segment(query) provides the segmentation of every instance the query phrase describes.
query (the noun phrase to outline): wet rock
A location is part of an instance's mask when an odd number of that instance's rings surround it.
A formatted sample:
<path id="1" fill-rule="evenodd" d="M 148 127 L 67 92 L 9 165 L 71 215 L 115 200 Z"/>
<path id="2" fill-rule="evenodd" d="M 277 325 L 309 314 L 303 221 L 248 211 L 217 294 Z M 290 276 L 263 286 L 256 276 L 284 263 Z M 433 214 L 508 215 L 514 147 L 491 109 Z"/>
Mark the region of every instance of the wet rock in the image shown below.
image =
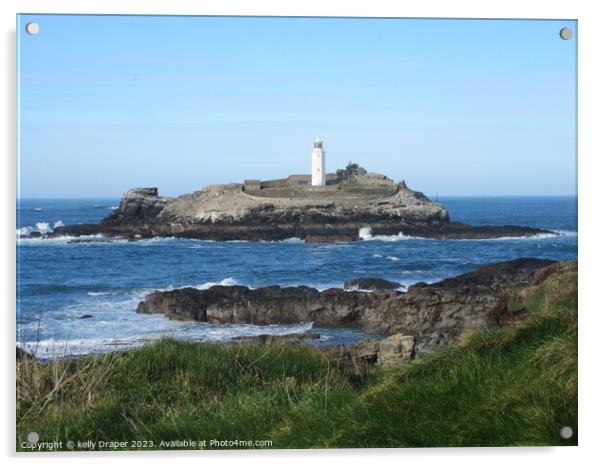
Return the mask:
<path id="1" fill-rule="evenodd" d="M 344 290 L 392 290 L 397 289 L 404 286 L 400 283 L 379 278 L 358 278 L 344 282 Z"/>
<path id="2" fill-rule="evenodd" d="M 336 234 L 338 235 L 317 235 L 314 234 L 305 236 L 305 243 L 327 243 L 346 242 L 350 242 L 357 241 L 361 238 L 356 234 L 354 235 Z"/>
<path id="3" fill-rule="evenodd" d="M 127 191 L 123 196 L 117 209 L 102 222 L 107 223 L 121 222 L 126 219 L 129 221 L 135 220 L 136 221 L 152 219 L 156 217 L 163 209 L 168 202 L 167 198 L 158 197 L 158 188 L 153 187 L 151 188 L 137 188 Z"/>
<path id="4" fill-rule="evenodd" d="M 483 266 L 475 271 L 436 283 L 410 286 L 406 292 L 391 290 L 374 291 L 369 293 L 339 289 L 320 291 L 305 286 L 285 287 L 274 286 L 252 289 L 242 286 L 215 286 L 205 290 L 190 288 L 151 293 L 138 306 L 137 313 L 161 313 L 172 319 L 193 320 L 218 324 L 250 324 L 263 325 L 313 322 L 319 325 L 356 326 L 368 333 L 389 336 L 399 334 L 414 337 L 414 352 L 421 353 L 433 351 L 454 341 L 467 330 L 493 328 L 520 317 L 515 311 L 510 311 L 500 302 L 510 288 L 530 286 L 538 270 L 551 265 L 553 261 L 527 258 Z M 365 348 L 365 357 L 370 358 L 375 348 Z"/>
<path id="5" fill-rule="evenodd" d="M 82 319 L 89 319 L 94 317 L 90 314 L 84 314 L 79 318 Z"/>

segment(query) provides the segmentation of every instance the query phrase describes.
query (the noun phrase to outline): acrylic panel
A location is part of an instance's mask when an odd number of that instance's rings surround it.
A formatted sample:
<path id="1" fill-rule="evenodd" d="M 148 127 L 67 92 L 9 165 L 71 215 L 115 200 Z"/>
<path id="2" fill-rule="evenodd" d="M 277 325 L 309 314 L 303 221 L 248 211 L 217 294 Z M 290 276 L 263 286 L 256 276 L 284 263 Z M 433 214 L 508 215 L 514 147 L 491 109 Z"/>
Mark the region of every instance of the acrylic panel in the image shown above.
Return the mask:
<path id="1" fill-rule="evenodd" d="M 152 16 L 23 14 L 17 17 L 18 151 L 17 236 L 17 451 L 77 451 L 577 445 L 577 146 L 576 133 L 577 21 L 567 20 Z"/>

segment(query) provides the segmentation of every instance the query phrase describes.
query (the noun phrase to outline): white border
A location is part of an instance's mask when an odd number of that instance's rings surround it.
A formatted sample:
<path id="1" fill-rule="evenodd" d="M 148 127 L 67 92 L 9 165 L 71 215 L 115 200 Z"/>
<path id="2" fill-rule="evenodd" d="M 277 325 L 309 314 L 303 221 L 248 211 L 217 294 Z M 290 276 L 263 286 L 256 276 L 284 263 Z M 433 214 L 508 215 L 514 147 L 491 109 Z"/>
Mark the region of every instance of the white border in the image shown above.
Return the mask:
<path id="1" fill-rule="evenodd" d="M 15 175 L 16 171 L 15 104 L 15 13 L 183 14 L 193 15 L 356 16 L 519 18 L 542 18 L 579 19 L 579 227 L 580 371 L 579 448 L 426 449 L 422 450 L 337 450 L 258 452 L 179 452 L 100 454 L 47 454 L 33 457 L 18 455 L 27 462 L 37 458 L 47 464 L 61 464 L 71 460 L 93 464 L 103 464 L 108 462 L 163 464 L 168 457 L 178 456 L 178 461 L 198 463 L 232 461 L 261 465 L 285 462 L 290 466 L 319 460 L 349 464 L 362 464 L 366 462 L 390 464 L 431 462 L 468 465 L 495 464 L 545 462 L 552 465 L 584 464 L 593 462 L 596 457 L 600 421 L 600 339 L 602 307 L 596 290 L 602 278 L 598 266 L 600 255 L 600 158 L 602 154 L 600 143 L 602 105 L 600 87 L 602 77 L 600 64 L 602 28 L 602 18 L 596 10 L 596 1 L 566 0 L 528 1 L 521 0 L 489 1 L 463 0 L 396 1 L 318 0 L 209 0 L 90 0 L 86 1 L 58 0 L 51 2 L 39 0 L 3 0 L 0 4 L 3 36 L 2 86 L 4 110 L 1 115 L 3 152 L 1 213 L 2 217 L 2 290 L 3 342 L 5 369 L 2 387 L 3 414 L 0 434 L 3 456 L 8 456 L 10 462 L 16 461 L 14 451 L 15 416 L 14 408 L 15 262 Z"/>

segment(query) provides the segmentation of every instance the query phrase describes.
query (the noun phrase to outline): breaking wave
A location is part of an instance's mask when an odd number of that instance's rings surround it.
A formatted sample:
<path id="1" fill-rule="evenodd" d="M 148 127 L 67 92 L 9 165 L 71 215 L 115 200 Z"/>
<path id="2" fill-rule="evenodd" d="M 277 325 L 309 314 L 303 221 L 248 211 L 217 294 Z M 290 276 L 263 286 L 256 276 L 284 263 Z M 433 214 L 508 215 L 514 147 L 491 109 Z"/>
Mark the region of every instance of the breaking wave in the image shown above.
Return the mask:
<path id="1" fill-rule="evenodd" d="M 549 239 L 556 239 L 560 237 L 577 237 L 579 233 L 575 231 L 563 230 L 549 230 L 553 233 L 541 233 L 533 235 L 513 236 L 507 236 L 495 238 L 471 239 L 456 239 L 453 241 L 533 241 Z"/>
<path id="2" fill-rule="evenodd" d="M 370 227 L 361 227 L 358 234 L 361 239 L 365 241 L 371 241 L 375 240 L 380 241 L 396 241 L 412 239 L 425 239 L 422 238 L 404 235 L 401 231 L 396 235 L 373 235 Z"/>
<path id="3" fill-rule="evenodd" d="M 442 240 L 404 235 L 401 231 L 396 235 L 373 235 L 370 227 L 362 227 L 359 231 L 359 237 L 365 241 L 386 241 L 390 242 L 413 239 L 414 240 L 437 241 L 506 241 L 529 240 L 529 241 L 547 239 L 552 239 L 560 237 L 577 237 L 578 233 L 576 231 L 560 230 L 549 230 L 553 233 L 542 233 L 533 235 L 513 236 L 507 236 L 495 238 L 469 239 L 440 239 Z"/>
<path id="4" fill-rule="evenodd" d="M 275 336 L 309 332 L 313 327 L 313 322 L 285 325 L 269 325 L 263 326 L 250 324 L 216 325 L 199 322 L 178 322 L 170 321 L 162 316 L 143 316 L 155 320 L 156 327 L 145 334 L 138 333 L 134 335 L 122 336 L 110 336 L 72 339 L 57 337 L 37 341 L 29 339 L 18 345 L 28 352 L 35 354 L 40 360 L 46 360 L 57 357 L 80 356 L 134 348 L 153 342 L 165 337 L 169 337 L 184 341 L 224 343 L 231 342 L 240 337 L 251 337 L 261 335 L 271 335 Z"/>
<path id="5" fill-rule="evenodd" d="M 61 227 L 65 226 L 61 219 L 55 222 L 51 228 L 49 222 L 38 222 L 33 226 L 28 226 L 15 229 L 17 237 L 24 236 L 30 236 L 34 232 L 40 233 L 41 235 L 45 235 L 53 232 L 55 228 Z"/>
<path id="6" fill-rule="evenodd" d="M 47 234 L 52 232 L 53 231 L 52 229 L 47 222 L 40 222 L 35 224 L 35 230 L 41 233 L 42 234 Z"/>
<path id="7" fill-rule="evenodd" d="M 194 286 L 194 288 L 196 288 L 200 290 L 205 290 L 210 288 L 214 286 L 234 286 L 239 285 L 241 284 L 234 279 L 235 278 L 229 277 L 224 279 L 219 282 L 208 282 L 198 285 Z"/>
<path id="8" fill-rule="evenodd" d="M 17 239 L 19 244 L 24 245 L 66 245 L 76 240 L 80 244 L 84 245 L 97 244 L 105 244 L 109 242 L 126 242 L 126 240 L 109 240 L 101 234 L 80 236 L 71 236 L 67 235 L 63 236 L 47 237 L 29 237 L 32 231 L 38 231 L 29 229 L 27 234 L 20 233 L 25 227 L 17 230 Z"/>

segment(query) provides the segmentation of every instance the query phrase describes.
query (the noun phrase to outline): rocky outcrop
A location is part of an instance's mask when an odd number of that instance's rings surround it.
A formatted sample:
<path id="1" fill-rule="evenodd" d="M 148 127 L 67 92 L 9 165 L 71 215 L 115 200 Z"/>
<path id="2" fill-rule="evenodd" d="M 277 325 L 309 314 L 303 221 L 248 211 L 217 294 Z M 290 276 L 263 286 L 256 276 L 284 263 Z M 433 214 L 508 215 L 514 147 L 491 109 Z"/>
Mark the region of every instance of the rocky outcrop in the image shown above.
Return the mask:
<path id="1" fill-rule="evenodd" d="M 354 346 L 350 353 L 350 357 L 356 361 L 361 363 L 378 365 L 384 368 L 388 368 L 410 360 L 414 357 L 415 337 L 411 335 L 397 334 L 381 340 L 366 340 L 359 343 Z"/>
<path id="2" fill-rule="evenodd" d="M 114 213 L 110 217 L 113 222 L 128 221 L 145 221 L 154 219 L 165 207 L 170 199 L 158 196 L 158 188 L 154 187 L 151 188 L 138 188 L 127 191 L 122 198 L 120 204 Z"/>
<path id="3" fill-rule="evenodd" d="M 157 188 L 138 188 L 126 192 L 116 210 L 99 224 L 74 225 L 56 228 L 52 235 L 80 235 L 101 234 L 135 239 L 159 236 L 172 236 L 208 240 L 280 240 L 297 237 L 313 243 L 360 240 L 359 229 L 370 229 L 373 235 L 406 235 L 442 239 L 459 239 L 527 236 L 549 232 L 534 228 L 511 226 L 472 226 L 456 222 L 450 222 L 449 213 L 440 203 L 432 202 L 422 193 L 409 189 L 404 182 L 396 184 L 382 175 L 361 173 L 338 184 L 317 187 L 292 185 L 290 179 L 255 183 L 258 187 L 254 190 L 245 190 L 243 184 L 214 185 L 193 193 L 174 198 L 160 197 Z"/>
<path id="4" fill-rule="evenodd" d="M 540 270 L 554 263 L 554 261 L 535 259 L 519 259 L 512 261 L 484 266 L 472 272 L 431 284 L 420 283 L 409 287 L 407 292 L 389 290 L 366 292 L 332 289 L 321 291 L 306 286 L 286 287 L 273 286 L 253 289 L 242 286 L 215 286 L 205 290 L 190 288 L 151 293 L 138 306 L 137 313 L 161 313 L 172 319 L 193 320 L 218 324 L 252 324 L 263 325 L 313 322 L 320 325 L 357 326 L 366 332 L 388 336 L 398 334 L 414 337 L 413 352 L 418 353 L 428 352 L 451 343 L 466 330 L 478 328 L 491 328 L 521 317 L 520 313 L 510 311 L 503 301 L 509 290 L 530 285 Z"/>
<path id="5" fill-rule="evenodd" d="M 379 290 L 392 290 L 402 288 L 406 288 L 400 283 L 396 282 L 387 280 L 380 278 L 359 278 L 347 281 L 346 281 L 343 288 L 346 290 L 366 290 L 370 291 Z"/>

